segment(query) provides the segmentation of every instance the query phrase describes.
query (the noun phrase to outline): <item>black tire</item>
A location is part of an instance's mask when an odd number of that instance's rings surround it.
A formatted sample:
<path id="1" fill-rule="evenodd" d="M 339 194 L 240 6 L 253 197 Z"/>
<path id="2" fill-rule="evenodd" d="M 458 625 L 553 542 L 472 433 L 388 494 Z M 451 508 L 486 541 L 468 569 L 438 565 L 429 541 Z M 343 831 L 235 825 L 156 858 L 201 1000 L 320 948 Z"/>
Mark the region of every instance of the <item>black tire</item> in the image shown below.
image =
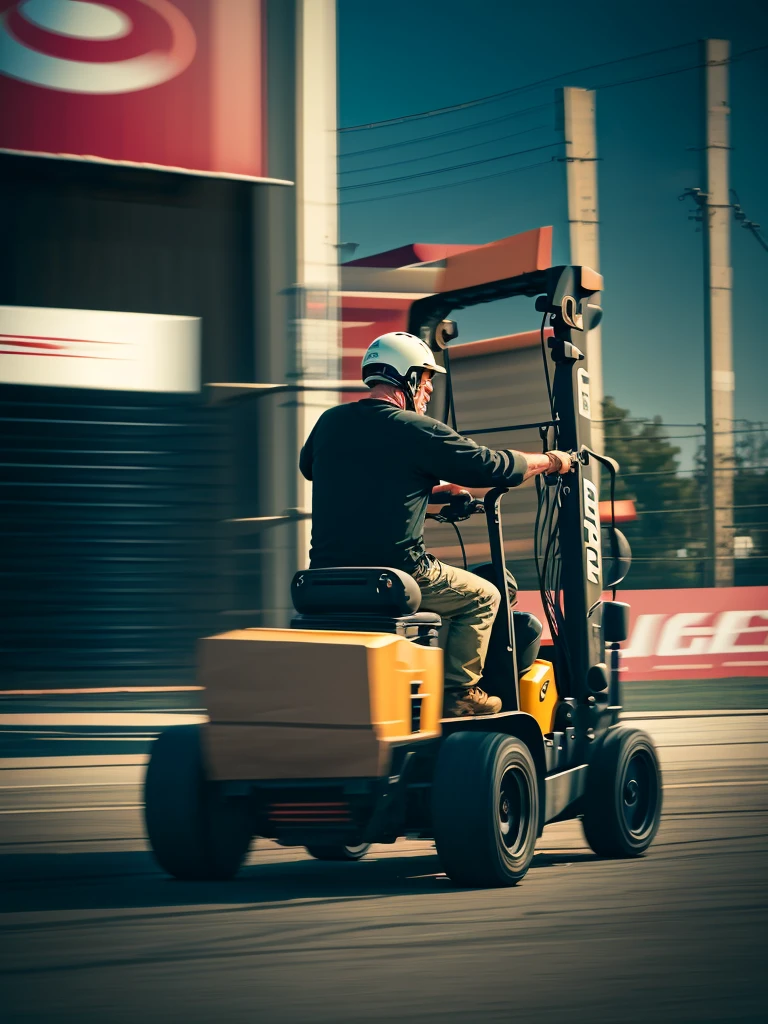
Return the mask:
<path id="1" fill-rule="evenodd" d="M 184 880 L 225 880 L 234 876 L 245 858 L 252 836 L 251 823 L 245 798 L 227 798 L 222 793 L 220 785 L 206 781 L 202 754 L 200 728 L 196 725 L 174 727 L 163 732 L 154 742 L 145 780 L 144 792 L 146 828 L 155 857 L 162 868 L 174 877 Z"/>
<path id="2" fill-rule="evenodd" d="M 605 858 L 626 858 L 640 856 L 648 849 L 658 830 L 662 805 L 662 779 L 656 750 L 650 737 L 641 730 L 618 727 L 608 732 L 589 764 L 582 825 L 587 841 L 594 852 Z"/>
<path id="3" fill-rule="evenodd" d="M 475 887 L 511 886 L 521 881 L 530 866 L 538 833 L 539 807 L 539 789 L 535 765 L 529 749 L 520 739 L 499 733 L 467 732 L 452 733 L 442 744 L 436 764 L 432 795 L 433 824 L 437 851 L 446 874 L 457 884 Z"/>
<path id="4" fill-rule="evenodd" d="M 355 846 L 341 845 L 308 845 L 306 848 L 308 853 L 316 859 L 324 861 L 357 861 L 363 858 L 369 850 L 371 844 L 367 843 L 363 843 Z"/>

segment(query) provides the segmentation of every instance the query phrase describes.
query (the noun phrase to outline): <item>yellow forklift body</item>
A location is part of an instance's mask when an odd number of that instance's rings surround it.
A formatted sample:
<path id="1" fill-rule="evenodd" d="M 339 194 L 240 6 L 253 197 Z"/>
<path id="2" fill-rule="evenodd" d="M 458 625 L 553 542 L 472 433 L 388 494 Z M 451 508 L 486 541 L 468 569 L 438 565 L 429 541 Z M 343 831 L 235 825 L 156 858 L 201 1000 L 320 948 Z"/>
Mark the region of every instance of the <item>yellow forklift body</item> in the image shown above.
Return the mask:
<path id="1" fill-rule="evenodd" d="M 535 718 L 544 735 L 553 731 L 555 710 L 558 698 L 553 666 L 550 662 L 538 659 L 533 664 L 519 679 L 520 709 Z"/>
<path id="2" fill-rule="evenodd" d="M 388 773 L 392 744 L 439 737 L 443 684 L 443 655 L 440 649 L 421 646 L 397 635 L 358 632 L 253 628 L 233 631 L 199 641 L 198 680 L 205 688 L 210 721 L 204 728 L 204 748 L 209 776 L 213 780 L 376 777 Z"/>

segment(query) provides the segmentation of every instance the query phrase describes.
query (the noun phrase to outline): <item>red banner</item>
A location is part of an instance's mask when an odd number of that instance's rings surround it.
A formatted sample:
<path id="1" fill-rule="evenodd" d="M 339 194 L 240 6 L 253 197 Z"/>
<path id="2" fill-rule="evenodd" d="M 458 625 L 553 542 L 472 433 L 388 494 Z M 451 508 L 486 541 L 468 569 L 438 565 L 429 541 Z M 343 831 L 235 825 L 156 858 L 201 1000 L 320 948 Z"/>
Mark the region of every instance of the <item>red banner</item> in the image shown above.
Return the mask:
<path id="1" fill-rule="evenodd" d="M 768 587 L 741 587 L 737 588 L 620 591 L 617 597 L 631 605 L 631 625 L 629 640 L 622 645 L 621 665 L 623 678 L 628 680 L 727 678 L 731 677 L 768 676 Z M 520 592 L 517 608 L 532 612 L 544 621 L 538 592 Z M 550 634 L 545 624 L 545 638 Z"/>
<path id="2" fill-rule="evenodd" d="M 97 158 L 227 175 L 266 176 L 264 99 L 263 0 L 104 0 L 99 3 L 69 0 L 0 0 L 0 150 L 30 153 Z"/>

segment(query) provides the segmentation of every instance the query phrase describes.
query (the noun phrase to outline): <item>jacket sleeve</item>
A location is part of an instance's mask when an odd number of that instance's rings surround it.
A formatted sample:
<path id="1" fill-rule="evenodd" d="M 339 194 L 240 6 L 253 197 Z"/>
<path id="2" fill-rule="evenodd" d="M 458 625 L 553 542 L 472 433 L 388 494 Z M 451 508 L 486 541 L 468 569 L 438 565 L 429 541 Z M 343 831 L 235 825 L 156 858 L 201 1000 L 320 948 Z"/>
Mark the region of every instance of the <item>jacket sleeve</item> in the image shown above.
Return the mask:
<path id="1" fill-rule="evenodd" d="M 299 460 L 299 467 L 300 471 L 305 478 L 310 481 L 312 480 L 313 448 L 314 428 L 301 450 Z"/>
<path id="2" fill-rule="evenodd" d="M 522 483 L 527 467 L 527 461 L 521 453 L 513 450 L 496 450 L 479 445 L 470 438 L 463 437 L 444 424 L 432 419 L 426 419 L 420 426 L 418 443 L 420 468 L 436 477 L 461 485 L 471 487 L 484 487 L 499 486 L 516 487 Z"/>

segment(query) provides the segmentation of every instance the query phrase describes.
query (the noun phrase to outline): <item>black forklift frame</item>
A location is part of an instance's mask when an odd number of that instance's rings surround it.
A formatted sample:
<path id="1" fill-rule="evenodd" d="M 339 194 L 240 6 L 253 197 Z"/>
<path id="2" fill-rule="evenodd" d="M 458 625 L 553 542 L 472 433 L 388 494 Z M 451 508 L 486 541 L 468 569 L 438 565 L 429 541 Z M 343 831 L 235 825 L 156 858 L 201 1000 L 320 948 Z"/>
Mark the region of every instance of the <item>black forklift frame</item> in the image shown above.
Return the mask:
<path id="1" fill-rule="evenodd" d="M 577 454 L 572 473 L 562 478 L 557 490 L 558 514 L 556 528 L 562 553 L 562 574 L 556 611 L 562 635 L 552 634 L 558 691 L 572 706 L 576 740 L 569 763 L 573 765 L 588 759 L 587 748 L 594 738 L 615 723 L 620 699 L 618 678 L 611 679 L 610 693 L 588 684 L 605 671 L 601 615 L 603 584 L 599 504 L 599 462 L 604 460 L 591 451 L 591 415 L 586 345 L 587 332 L 598 324 L 603 314 L 598 300 L 604 283 L 601 275 L 587 267 L 564 265 L 422 298 L 411 304 L 408 330 L 439 352 L 442 347 L 437 340 L 438 327 L 455 310 L 513 296 L 536 297 L 536 309 L 543 314 L 541 333 L 543 347 L 545 325 L 553 329 L 548 345 L 555 372 L 550 383 L 548 362 L 543 353 L 552 420 L 516 426 L 539 427 L 545 446 Z M 499 487 L 487 493 L 484 502 L 492 561 L 502 604 L 508 648 L 514 668 L 516 708 L 520 709 L 512 609 L 506 584 L 500 505 L 505 489 Z M 506 428 L 487 428 L 461 433 L 476 434 L 515 429 L 515 424 Z M 547 445 L 550 428 L 553 432 L 553 444 Z"/>
<path id="2" fill-rule="evenodd" d="M 515 708 L 496 715 L 443 720 L 444 736 L 461 729 L 501 731 L 520 736 L 532 750 L 542 788 L 539 832 L 546 823 L 579 815 L 593 741 L 617 723 L 621 702 L 615 643 L 610 644 L 612 672 L 604 664 L 606 646 L 602 628 L 603 582 L 599 506 L 599 463 L 615 473 L 615 462 L 591 450 L 591 413 L 585 340 L 589 330 L 603 317 L 599 301 L 603 277 L 589 267 L 563 265 L 425 297 L 411 303 L 407 330 L 425 341 L 448 362 L 448 351 L 438 341 L 438 330 L 452 311 L 513 296 L 536 297 L 536 309 L 542 314 L 541 337 L 551 418 L 540 422 L 459 431 L 468 436 L 538 427 L 545 447 L 574 453 L 573 473 L 552 479 L 556 486 L 543 488 L 556 495 L 558 512 L 555 529 L 562 552 L 562 576 L 556 587 L 556 628 L 552 630 L 556 679 L 563 715 L 557 717 L 553 737 L 543 742 L 535 720 L 521 711 L 513 614 L 507 585 L 502 532 L 501 500 L 509 488 L 493 487 L 483 499 L 494 577 L 502 598 L 499 614 L 503 616 L 506 645 L 514 678 Z M 416 759 L 407 747 L 395 749 L 389 775 L 380 782 L 375 819 L 397 817 Z M 286 390 L 300 391 L 324 387 L 319 385 L 215 385 L 224 401 Z M 351 381 L 323 382 L 325 390 L 364 391 L 367 386 Z M 547 343 L 555 370 L 551 381 L 545 346 L 545 326 L 553 332 Z M 280 522 L 296 516 L 268 517 Z M 452 403 L 446 400 L 446 410 L 452 412 Z M 545 608 L 551 628 L 554 621 Z"/>

